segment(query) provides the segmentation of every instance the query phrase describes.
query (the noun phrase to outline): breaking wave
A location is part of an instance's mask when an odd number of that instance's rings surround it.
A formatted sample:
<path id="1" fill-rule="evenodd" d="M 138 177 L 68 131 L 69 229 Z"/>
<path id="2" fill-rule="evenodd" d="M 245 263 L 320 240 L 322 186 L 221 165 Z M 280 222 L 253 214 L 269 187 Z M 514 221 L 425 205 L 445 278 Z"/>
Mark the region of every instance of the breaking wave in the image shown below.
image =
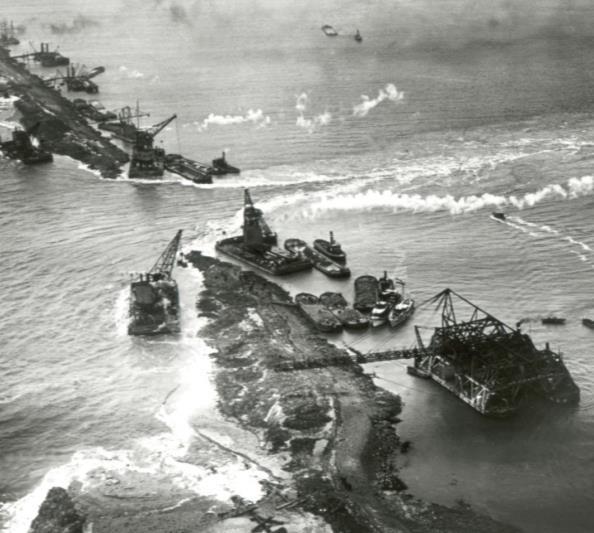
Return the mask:
<path id="1" fill-rule="evenodd" d="M 531 207 L 546 200 L 558 199 L 563 200 L 572 199 L 591 194 L 594 189 L 594 179 L 591 175 L 578 178 L 572 178 L 565 184 L 551 184 L 537 191 L 529 193 L 519 197 L 514 195 L 506 196 L 487 193 L 456 198 L 452 195 L 441 196 L 437 195 L 403 194 L 387 190 L 381 191 L 373 190 L 351 195 L 322 195 L 308 207 L 309 212 L 315 214 L 320 211 L 335 210 L 364 210 L 380 208 L 392 209 L 396 211 L 429 212 L 444 210 L 456 215 L 475 211 L 485 208 L 500 208 L 504 206 L 511 206 L 521 210 L 527 207 Z"/>
<path id="2" fill-rule="evenodd" d="M 254 110 L 250 109 L 243 115 L 216 115 L 211 113 L 201 122 L 194 122 L 193 124 L 197 127 L 198 131 L 206 131 L 210 125 L 216 125 L 221 126 L 248 123 L 252 123 L 257 127 L 263 127 L 268 126 L 271 122 L 269 115 L 265 115 L 261 109 Z"/>
<path id="3" fill-rule="evenodd" d="M 332 119 L 332 115 L 327 111 L 324 112 L 311 118 L 306 118 L 304 114 L 306 110 L 308 101 L 308 96 L 306 92 L 304 92 L 297 96 L 296 108 L 298 115 L 296 122 L 296 126 L 306 130 L 310 133 L 312 133 L 319 127 L 328 125 Z"/>
<path id="4" fill-rule="evenodd" d="M 398 90 L 395 85 L 390 83 L 386 85 L 385 89 L 380 89 L 377 98 L 371 99 L 366 95 L 361 95 L 361 102 L 353 107 L 353 115 L 357 117 L 364 117 L 373 109 L 386 99 L 393 102 L 398 102 L 402 101 L 404 97 L 404 93 Z"/>

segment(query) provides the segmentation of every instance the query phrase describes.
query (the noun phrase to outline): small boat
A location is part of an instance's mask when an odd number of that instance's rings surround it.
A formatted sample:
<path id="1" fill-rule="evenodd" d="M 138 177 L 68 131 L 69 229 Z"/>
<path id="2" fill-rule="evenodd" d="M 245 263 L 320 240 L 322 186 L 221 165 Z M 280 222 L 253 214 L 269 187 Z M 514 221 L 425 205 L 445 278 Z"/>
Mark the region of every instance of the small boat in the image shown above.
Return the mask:
<path id="1" fill-rule="evenodd" d="M 408 297 L 403 300 L 392 308 L 388 317 L 388 320 L 391 327 L 397 327 L 401 325 L 405 322 L 411 317 L 414 312 L 415 305 L 413 299 Z"/>
<path id="2" fill-rule="evenodd" d="M 314 249 L 326 256 L 333 261 L 341 263 L 346 263 L 346 253 L 342 249 L 340 244 L 334 240 L 334 235 L 332 231 L 330 231 L 330 240 L 318 239 L 314 240 Z"/>
<path id="3" fill-rule="evenodd" d="M 308 246 L 305 241 L 295 238 L 288 239 L 284 241 L 284 246 L 286 250 L 294 254 L 299 255 L 308 259 L 313 263 L 313 267 L 329 277 L 338 278 L 350 277 L 350 269 L 331 260 L 317 251 Z"/>
<path id="4" fill-rule="evenodd" d="M 300 293 L 295 296 L 295 301 L 305 315 L 316 327 L 320 331 L 329 333 L 334 332 L 340 332 L 343 326 L 338 318 L 320 303 L 319 297 L 309 293 Z"/>
<path id="5" fill-rule="evenodd" d="M 499 220 L 506 220 L 506 215 L 502 212 L 492 212 L 492 217 Z"/>
<path id="6" fill-rule="evenodd" d="M 371 312 L 371 323 L 372 327 L 378 327 L 386 324 L 393 309 L 402 299 L 401 293 L 393 289 L 385 291 L 381 297 L 382 299 L 376 303 Z"/>
<path id="7" fill-rule="evenodd" d="M 330 25 L 326 24 L 321 27 L 321 28 L 325 35 L 330 37 L 334 37 L 338 35 L 338 32 Z"/>
<path id="8" fill-rule="evenodd" d="M 212 168 L 211 173 L 215 175 L 234 174 L 240 174 L 240 169 L 229 164 L 226 160 L 226 155 L 224 150 L 221 157 L 212 160 Z"/>
<path id="9" fill-rule="evenodd" d="M 565 318 L 556 317 L 554 316 L 550 316 L 541 319 L 542 324 L 547 325 L 561 325 L 565 324 L 566 320 Z"/>
<path id="10" fill-rule="evenodd" d="M 179 154 L 166 154 L 164 165 L 165 169 L 197 184 L 211 184 L 213 180 L 212 181 L 211 167 L 185 157 Z"/>
<path id="11" fill-rule="evenodd" d="M 369 319 L 360 312 L 348 306 L 347 301 L 341 293 L 333 292 L 325 292 L 319 296 L 320 303 L 326 307 L 333 315 L 337 317 L 344 327 L 348 329 L 362 329 L 368 327 L 369 323 Z"/>
<path id="12" fill-rule="evenodd" d="M 359 44 L 363 40 L 361 35 L 358 29 L 357 29 L 354 37 L 355 41 L 359 42 Z"/>
<path id="13" fill-rule="evenodd" d="M 362 312 L 370 312 L 374 307 L 379 298 L 378 285 L 378 280 L 374 276 L 368 275 L 363 275 L 356 278 L 354 282 L 354 308 Z"/>
<path id="14" fill-rule="evenodd" d="M 587 318 L 583 318 L 582 320 L 582 324 L 587 327 L 591 329 L 594 329 L 594 320 Z"/>
<path id="15" fill-rule="evenodd" d="M 401 285 L 402 289 L 400 296 L 400 301 L 396 303 L 389 313 L 388 320 L 391 327 L 398 327 L 408 320 L 414 312 L 415 306 L 414 300 L 410 297 L 405 297 L 405 284 L 402 280 L 396 279 L 394 283 Z"/>

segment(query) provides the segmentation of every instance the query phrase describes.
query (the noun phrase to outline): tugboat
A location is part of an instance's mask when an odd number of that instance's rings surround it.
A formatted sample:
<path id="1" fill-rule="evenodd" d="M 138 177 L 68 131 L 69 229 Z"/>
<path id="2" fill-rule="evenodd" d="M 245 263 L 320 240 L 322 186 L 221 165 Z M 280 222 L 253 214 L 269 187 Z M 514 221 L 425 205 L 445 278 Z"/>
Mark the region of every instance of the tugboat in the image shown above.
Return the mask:
<path id="1" fill-rule="evenodd" d="M 340 263 L 346 263 L 346 254 L 342 249 L 340 244 L 334 240 L 334 235 L 332 231 L 330 231 L 330 240 L 328 241 L 321 239 L 316 239 L 314 242 L 314 249 L 321 253 L 333 261 Z"/>
<path id="2" fill-rule="evenodd" d="M 357 28 L 356 33 L 354 37 L 354 40 L 360 43 L 363 39 L 358 29 Z"/>
<path id="3" fill-rule="evenodd" d="M 408 320 L 414 312 L 415 306 L 414 300 L 410 297 L 405 297 L 405 285 L 403 280 L 395 280 L 397 284 L 401 285 L 402 289 L 401 294 L 401 300 L 393 307 L 388 316 L 388 321 L 391 327 L 398 327 Z"/>
<path id="4" fill-rule="evenodd" d="M 244 214 L 243 235 L 219 240 L 214 247 L 220 252 L 273 275 L 283 275 L 300 271 L 311 269 L 313 265 L 309 259 L 299 254 L 292 253 L 277 247 L 277 236 L 269 227 L 263 218 L 262 211 L 254 206 L 249 191 L 245 188 L 244 195 Z"/>
<path id="5" fill-rule="evenodd" d="M 342 329 L 342 323 L 336 316 L 321 304 L 319 299 L 315 295 L 307 293 L 300 293 L 295 296 L 295 301 L 305 315 L 316 327 L 320 331 L 328 333 L 335 332 L 340 332 Z"/>
<path id="6" fill-rule="evenodd" d="M 155 136 L 177 117 L 175 114 L 167 119 L 145 130 L 137 130 L 136 137 L 131 158 L 130 166 L 128 174 L 130 178 L 153 177 L 159 177 L 163 176 L 165 167 L 165 152 L 163 149 L 154 147 L 153 144 Z"/>
<path id="7" fill-rule="evenodd" d="M 370 312 L 374 307 L 379 298 L 378 285 L 378 280 L 374 276 L 368 275 L 364 275 L 356 278 L 354 282 L 354 290 L 355 294 L 354 299 L 354 308 L 362 312 Z"/>
<path id="8" fill-rule="evenodd" d="M 132 282 L 131 286 L 129 315 L 130 321 L 128 328 L 128 335 L 153 335 L 179 332 L 179 297 L 177 283 L 171 276 L 175 262 L 181 236 L 183 230 L 179 230 L 155 264 L 147 273 L 140 274 L 137 280 Z"/>
<path id="9" fill-rule="evenodd" d="M 221 157 L 212 160 L 212 174 L 216 175 L 233 174 L 240 174 L 240 169 L 229 164 L 226 160 L 226 155 L 224 150 Z"/>
<path id="10" fill-rule="evenodd" d="M 32 165 L 53 162 L 53 157 L 51 153 L 34 146 L 31 141 L 30 137 L 38 128 L 41 123 L 37 123 L 33 127 L 26 131 L 13 129 L 12 136 L 12 140 L 0 142 L 0 149 L 7 158 L 19 160 L 26 165 Z"/>
<path id="11" fill-rule="evenodd" d="M 308 246 L 305 241 L 300 239 L 293 238 L 285 240 L 284 245 L 285 249 L 295 254 L 300 254 L 306 257 L 313 263 L 313 267 L 329 277 L 336 278 L 344 278 L 349 277 L 351 273 L 349 268 L 339 264 L 331 260 L 317 251 Z"/>
<path id="12" fill-rule="evenodd" d="M 319 296 L 320 303 L 326 307 L 333 315 L 340 320 L 345 329 L 363 329 L 369 326 L 369 319 L 360 312 L 352 308 L 348 307 L 348 303 L 341 293 L 333 292 L 325 292 Z"/>

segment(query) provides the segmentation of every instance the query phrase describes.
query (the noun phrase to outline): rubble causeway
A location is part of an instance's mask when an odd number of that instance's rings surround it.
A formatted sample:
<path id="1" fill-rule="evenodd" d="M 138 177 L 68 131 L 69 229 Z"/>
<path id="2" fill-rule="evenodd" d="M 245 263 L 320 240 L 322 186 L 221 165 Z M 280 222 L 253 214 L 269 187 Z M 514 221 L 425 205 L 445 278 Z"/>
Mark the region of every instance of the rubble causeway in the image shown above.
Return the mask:
<path id="1" fill-rule="evenodd" d="M 26 131 L 36 125 L 35 135 L 40 141 L 40 145 L 46 150 L 56 154 L 68 156 L 99 172 L 104 178 L 117 178 L 121 172 L 121 166 L 129 160 L 128 154 L 119 148 L 88 123 L 70 101 L 53 88 L 47 86 L 41 78 L 10 57 L 9 51 L 0 47 L 0 76 L 4 92 L 19 97 L 15 104 L 18 120 Z"/>

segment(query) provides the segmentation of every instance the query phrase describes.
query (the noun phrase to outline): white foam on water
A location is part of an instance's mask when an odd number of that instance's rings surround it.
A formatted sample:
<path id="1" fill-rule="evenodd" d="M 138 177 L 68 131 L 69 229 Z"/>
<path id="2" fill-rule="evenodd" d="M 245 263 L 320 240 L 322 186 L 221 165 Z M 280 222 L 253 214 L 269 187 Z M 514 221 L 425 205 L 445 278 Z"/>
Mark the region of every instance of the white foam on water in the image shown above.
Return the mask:
<path id="1" fill-rule="evenodd" d="M 305 211 L 312 217 L 321 212 L 326 212 L 332 210 L 368 210 L 381 208 L 396 211 L 426 212 L 447 211 L 454 215 L 464 214 L 486 208 L 500 208 L 504 206 L 511 206 L 521 209 L 533 206 L 546 200 L 568 200 L 591 194 L 594 189 L 594 184 L 592 176 L 585 176 L 581 178 L 572 178 L 565 184 L 550 184 L 536 191 L 528 193 L 520 197 L 514 195 L 506 196 L 489 193 L 458 197 L 451 195 L 438 196 L 440 195 L 403 194 L 389 190 L 370 190 L 356 194 L 340 194 L 322 193 L 317 195 L 315 202 L 310 202 Z"/>
<path id="2" fill-rule="evenodd" d="M 119 291 L 116 301 L 114 311 L 114 320 L 118 336 L 123 337 L 127 335 L 127 331 L 129 320 L 128 316 L 129 312 L 130 294 L 128 287 L 124 287 Z"/>

